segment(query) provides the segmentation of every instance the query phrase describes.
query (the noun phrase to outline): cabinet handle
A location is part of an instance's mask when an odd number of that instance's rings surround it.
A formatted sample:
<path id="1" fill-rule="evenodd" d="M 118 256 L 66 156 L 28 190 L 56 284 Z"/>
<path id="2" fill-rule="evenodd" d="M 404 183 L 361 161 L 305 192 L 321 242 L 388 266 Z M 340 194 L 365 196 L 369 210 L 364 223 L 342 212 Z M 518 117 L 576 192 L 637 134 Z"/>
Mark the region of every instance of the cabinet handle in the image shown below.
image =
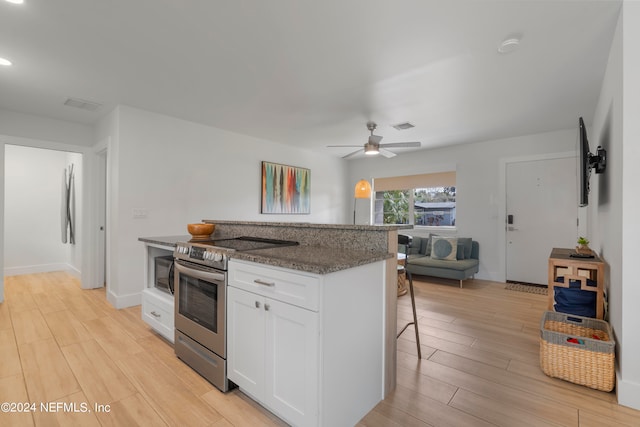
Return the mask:
<path id="1" fill-rule="evenodd" d="M 255 302 L 255 306 L 256 308 L 260 308 L 260 302 L 256 301 Z"/>
<path id="2" fill-rule="evenodd" d="M 268 282 L 260 279 L 256 279 L 255 278 L 254 283 L 266 286 L 275 286 L 275 282 Z"/>
<path id="3" fill-rule="evenodd" d="M 161 316 L 161 314 L 159 314 L 154 311 L 153 311 L 149 313 L 151 314 L 151 315 L 157 318 L 160 318 Z"/>
<path id="4" fill-rule="evenodd" d="M 269 304 L 265 304 L 264 307 L 265 311 L 269 311 L 270 307 L 270 306 Z"/>

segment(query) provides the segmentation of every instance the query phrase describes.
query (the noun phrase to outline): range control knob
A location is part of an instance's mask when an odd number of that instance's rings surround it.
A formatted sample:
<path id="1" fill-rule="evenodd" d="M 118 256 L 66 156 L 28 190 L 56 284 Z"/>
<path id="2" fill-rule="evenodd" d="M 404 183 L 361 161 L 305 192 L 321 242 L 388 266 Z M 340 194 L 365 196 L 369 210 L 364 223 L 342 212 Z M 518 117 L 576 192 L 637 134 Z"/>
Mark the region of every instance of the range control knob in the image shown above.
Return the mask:
<path id="1" fill-rule="evenodd" d="M 217 262 L 223 260 L 224 256 L 222 253 L 218 252 L 217 251 L 214 255 L 214 256 L 213 260 Z"/>

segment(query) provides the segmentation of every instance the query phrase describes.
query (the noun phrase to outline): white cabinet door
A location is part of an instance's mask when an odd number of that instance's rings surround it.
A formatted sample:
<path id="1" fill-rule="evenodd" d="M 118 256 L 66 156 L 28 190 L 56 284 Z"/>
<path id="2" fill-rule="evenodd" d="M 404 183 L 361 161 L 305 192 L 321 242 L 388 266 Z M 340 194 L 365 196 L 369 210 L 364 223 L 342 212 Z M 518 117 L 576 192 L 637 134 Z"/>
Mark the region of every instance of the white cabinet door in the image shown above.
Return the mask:
<path id="1" fill-rule="evenodd" d="M 266 298 L 265 303 L 266 320 L 265 387 L 265 404 L 292 424 L 300 426 L 317 424 L 319 379 L 318 350 L 319 334 L 318 313 Z"/>
<path id="2" fill-rule="evenodd" d="M 265 319 L 264 298 L 232 287 L 228 287 L 227 302 L 227 325 L 228 331 L 227 348 L 228 378 L 249 394 L 258 399 L 262 399 L 264 395 L 264 389 Z"/>
<path id="3" fill-rule="evenodd" d="M 314 312 L 264 297 L 232 287 L 228 287 L 228 359 L 228 378 L 239 386 L 245 392 L 261 402 L 268 408 L 291 424 L 299 426 L 310 425 L 317 425 L 318 415 L 319 366 L 318 361 L 319 337 L 318 314 Z"/>

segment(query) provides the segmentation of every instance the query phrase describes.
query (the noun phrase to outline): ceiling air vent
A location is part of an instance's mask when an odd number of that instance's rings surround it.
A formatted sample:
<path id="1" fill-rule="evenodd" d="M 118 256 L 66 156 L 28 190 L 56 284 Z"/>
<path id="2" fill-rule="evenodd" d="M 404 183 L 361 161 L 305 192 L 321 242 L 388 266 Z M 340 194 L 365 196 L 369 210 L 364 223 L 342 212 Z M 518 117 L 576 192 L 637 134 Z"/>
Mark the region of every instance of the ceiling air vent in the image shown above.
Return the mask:
<path id="1" fill-rule="evenodd" d="M 98 103 L 77 98 L 68 98 L 64 103 L 64 105 L 71 107 L 82 109 L 90 111 L 96 111 L 103 106 L 99 103 Z"/>
<path id="2" fill-rule="evenodd" d="M 397 130 L 404 130 L 409 129 L 415 127 L 414 125 L 408 122 L 404 122 L 391 126 Z"/>

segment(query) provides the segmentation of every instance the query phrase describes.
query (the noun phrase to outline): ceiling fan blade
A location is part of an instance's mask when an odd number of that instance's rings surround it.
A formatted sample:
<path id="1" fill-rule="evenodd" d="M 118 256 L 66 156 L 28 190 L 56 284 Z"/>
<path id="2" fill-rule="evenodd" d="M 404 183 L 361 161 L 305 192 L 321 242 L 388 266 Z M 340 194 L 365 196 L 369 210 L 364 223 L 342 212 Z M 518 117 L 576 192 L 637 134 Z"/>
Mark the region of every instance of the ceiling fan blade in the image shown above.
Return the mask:
<path id="1" fill-rule="evenodd" d="M 371 144 L 379 144 L 379 143 L 383 138 L 382 136 L 374 135 L 370 135 L 368 141 Z"/>
<path id="2" fill-rule="evenodd" d="M 396 143 L 392 143 L 380 144 L 380 147 L 399 147 L 397 148 L 404 147 L 408 148 L 413 147 L 420 147 L 422 143 L 418 142 L 400 142 Z"/>
<path id="3" fill-rule="evenodd" d="M 341 157 L 344 159 L 345 159 L 353 156 L 361 152 L 362 152 L 362 148 L 359 149 L 344 156 Z"/>
<path id="4" fill-rule="evenodd" d="M 387 158 L 391 158 L 396 156 L 396 154 L 390 151 L 383 148 L 379 148 L 379 153 L 385 157 Z"/>
<path id="5" fill-rule="evenodd" d="M 325 147 L 329 148 L 333 148 L 354 147 L 362 147 L 362 145 L 328 145 Z"/>

